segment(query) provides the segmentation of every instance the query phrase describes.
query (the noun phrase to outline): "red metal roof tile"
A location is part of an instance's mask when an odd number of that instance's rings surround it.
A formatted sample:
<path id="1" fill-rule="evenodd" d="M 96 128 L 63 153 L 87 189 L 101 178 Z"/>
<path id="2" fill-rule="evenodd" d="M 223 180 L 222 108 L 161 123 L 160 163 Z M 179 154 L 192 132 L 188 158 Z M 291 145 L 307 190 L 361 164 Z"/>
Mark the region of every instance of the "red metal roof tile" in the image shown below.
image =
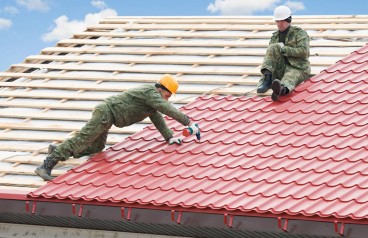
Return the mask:
<path id="1" fill-rule="evenodd" d="M 180 109 L 198 122 L 202 131 L 202 138 L 200 142 L 196 141 L 194 136 L 185 138 L 181 146 L 167 144 L 152 125 L 97 155 L 85 163 L 56 178 L 44 186 L 30 193 L 28 197 L 35 199 L 62 199 L 82 202 L 106 203 L 163 209 L 173 207 L 197 211 L 209 208 L 218 213 L 233 212 L 244 215 L 251 213 L 261 216 L 284 215 L 292 216 L 296 219 L 331 219 L 349 219 L 349 223 L 368 218 L 368 156 L 367 135 L 368 105 L 368 46 L 365 46 L 303 83 L 291 94 L 282 98 L 281 102 L 273 102 L 268 98 L 255 97 L 253 98 L 241 97 L 204 96 Z M 183 126 L 167 117 L 168 125 L 173 128 L 175 136 L 180 136 Z"/>
<path id="2" fill-rule="evenodd" d="M 360 54 L 364 54 L 368 53 L 368 44 L 366 44 L 366 45 L 355 51 L 352 53 L 356 53 L 355 52 Z"/>
<path id="3" fill-rule="evenodd" d="M 365 60 L 365 61 L 358 63 L 354 61 L 345 62 L 341 61 L 337 62 L 336 64 L 329 67 L 325 70 L 326 72 L 331 73 L 336 72 L 345 73 L 349 72 L 356 73 L 364 72 L 368 72 L 368 60 Z"/>

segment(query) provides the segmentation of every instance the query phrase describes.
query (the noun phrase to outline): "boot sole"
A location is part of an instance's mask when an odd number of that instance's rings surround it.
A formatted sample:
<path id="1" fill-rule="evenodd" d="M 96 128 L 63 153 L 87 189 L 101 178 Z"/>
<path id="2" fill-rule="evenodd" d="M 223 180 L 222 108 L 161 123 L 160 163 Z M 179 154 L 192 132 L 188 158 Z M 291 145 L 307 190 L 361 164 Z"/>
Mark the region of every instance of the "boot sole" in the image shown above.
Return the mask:
<path id="1" fill-rule="evenodd" d="M 274 80 L 271 86 L 271 88 L 273 91 L 272 95 L 271 96 L 272 101 L 278 101 L 281 94 L 281 82 L 278 80 Z"/>

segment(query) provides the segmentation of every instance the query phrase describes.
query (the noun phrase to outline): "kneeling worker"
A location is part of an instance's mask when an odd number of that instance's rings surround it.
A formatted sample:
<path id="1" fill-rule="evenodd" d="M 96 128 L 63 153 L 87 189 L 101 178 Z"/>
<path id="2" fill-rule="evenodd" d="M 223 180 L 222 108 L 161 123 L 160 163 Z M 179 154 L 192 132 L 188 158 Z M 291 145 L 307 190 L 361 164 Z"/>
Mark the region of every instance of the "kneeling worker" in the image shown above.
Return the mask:
<path id="1" fill-rule="evenodd" d="M 150 85 L 146 84 L 138 87 L 127 90 L 122 93 L 109 97 L 95 107 L 91 118 L 77 134 L 71 138 L 66 140 L 57 146 L 50 144 L 48 154 L 42 165 L 36 168 L 35 173 L 47 181 L 53 179 L 51 175 L 51 171 L 58 162 L 67 160 L 72 156 L 76 158 L 96 153 L 102 151 L 105 147 L 106 142 L 109 130 L 113 124 L 117 127 L 125 127 L 149 117 L 154 125 L 169 144 L 181 144 L 181 138 L 174 138 L 173 133 L 167 126 L 162 114 L 164 114 L 174 119 L 183 125 L 188 127 L 193 134 L 199 133 L 199 129 L 197 124 L 191 122 L 188 117 L 169 103 L 168 100 L 172 94 L 176 94 L 179 85 L 176 79 L 170 75 L 167 74 L 162 76 L 155 85 Z"/>

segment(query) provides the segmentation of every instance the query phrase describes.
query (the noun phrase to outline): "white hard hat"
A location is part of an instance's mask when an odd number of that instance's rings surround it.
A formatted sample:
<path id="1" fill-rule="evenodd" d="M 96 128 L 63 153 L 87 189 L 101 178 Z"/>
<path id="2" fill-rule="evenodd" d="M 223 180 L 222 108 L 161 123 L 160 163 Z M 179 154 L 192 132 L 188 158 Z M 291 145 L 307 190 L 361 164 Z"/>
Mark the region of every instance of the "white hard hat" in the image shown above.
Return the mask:
<path id="1" fill-rule="evenodd" d="M 283 6 L 279 6 L 275 8 L 274 13 L 274 19 L 275 21 L 284 20 L 291 16 L 291 11 L 287 6 L 281 5 Z"/>

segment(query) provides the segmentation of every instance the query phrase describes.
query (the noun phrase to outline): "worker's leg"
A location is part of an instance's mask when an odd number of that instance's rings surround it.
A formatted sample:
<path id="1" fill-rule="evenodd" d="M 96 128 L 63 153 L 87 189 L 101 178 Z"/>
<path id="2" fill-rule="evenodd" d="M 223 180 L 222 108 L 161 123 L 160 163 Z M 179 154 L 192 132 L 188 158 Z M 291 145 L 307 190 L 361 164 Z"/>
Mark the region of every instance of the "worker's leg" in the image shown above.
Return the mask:
<path id="1" fill-rule="evenodd" d="M 94 141 L 93 141 L 91 145 L 90 145 L 84 150 L 76 154 L 74 152 L 73 157 L 75 158 L 79 158 L 84 156 L 93 154 L 97 153 L 101 151 L 105 148 L 106 142 L 107 141 L 108 131 L 107 131 L 103 133 Z"/>
<path id="2" fill-rule="evenodd" d="M 285 70 L 284 74 L 281 80 L 275 79 L 273 83 L 272 84 L 272 88 L 273 92 L 270 98 L 274 101 L 278 101 L 280 96 L 285 94 L 289 94 L 290 92 L 294 91 L 295 87 L 308 78 L 309 75 L 303 72 L 302 70 L 296 69 L 287 64 Z"/>
<path id="3" fill-rule="evenodd" d="M 113 123 L 113 117 L 111 112 L 106 103 L 100 103 L 95 109 L 92 114 L 92 117 L 82 129 L 76 135 L 71 138 L 66 140 L 62 143 L 55 149 L 51 155 L 51 157 L 56 158 L 63 161 L 67 159 L 71 156 L 78 155 L 85 152 L 87 148 L 92 147 L 96 148 L 92 151 L 95 153 L 101 151 L 103 148 L 100 143 L 98 143 L 98 147 L 95 142 L 100 142 L 99 138 L 102 136 L 104 143 L 106 140 L 107 134 Z"/>
<path id="4" fill-rule="evenodd" d="M 282 84 L 288 89 L 288 93 L 294 91 L 295 87 L 304 81 L 310 76 L 302 71 L 302 70 L 294 68 L 289 65 L 287 65 L 285 71 L 285 72 L 281 80 Z"/>
<path id="5" fill-rule="evenodd" d="M 273 79 L 277 78 L 283 75 L 284 71 L 285 71 L 286 61 L 284 56 L 281 52 L 281 47 L 277 44 L 270 44 L 266 52 L 261 69 L 262 76 L 260 78 L 257 90 L 258 93 L 263 93 L 267 91 L 271 86 Z"/>
<path id="6" fill-rule="evenodd" d="M 106 138 L 108 131 L 111 127 L 113 123 L 113 116 L 108 107 L 105 103 L 100 103 L 94 110 L 91 118 L 87 123 L 81 130 L 81 131 L 71 138 L 66 140 L 54 149 L 51 154 L 47 156 L 42 165 L 35 169 L 35 173 L 37 174 L 45 180 L 52 180 L 51 171 L 53 168 L 60 160 L 63 161 L 67 160 L 70 156 L 77 155 L 81 153 L 91 146 L 95 146 L 94 142 L 98 142 L 100 144 L 95 147 L 96 153 L 98 149 L 100 151 L 104 148 L 100 145 L 101 141 L 97 139 L 100 137 Z"/>

